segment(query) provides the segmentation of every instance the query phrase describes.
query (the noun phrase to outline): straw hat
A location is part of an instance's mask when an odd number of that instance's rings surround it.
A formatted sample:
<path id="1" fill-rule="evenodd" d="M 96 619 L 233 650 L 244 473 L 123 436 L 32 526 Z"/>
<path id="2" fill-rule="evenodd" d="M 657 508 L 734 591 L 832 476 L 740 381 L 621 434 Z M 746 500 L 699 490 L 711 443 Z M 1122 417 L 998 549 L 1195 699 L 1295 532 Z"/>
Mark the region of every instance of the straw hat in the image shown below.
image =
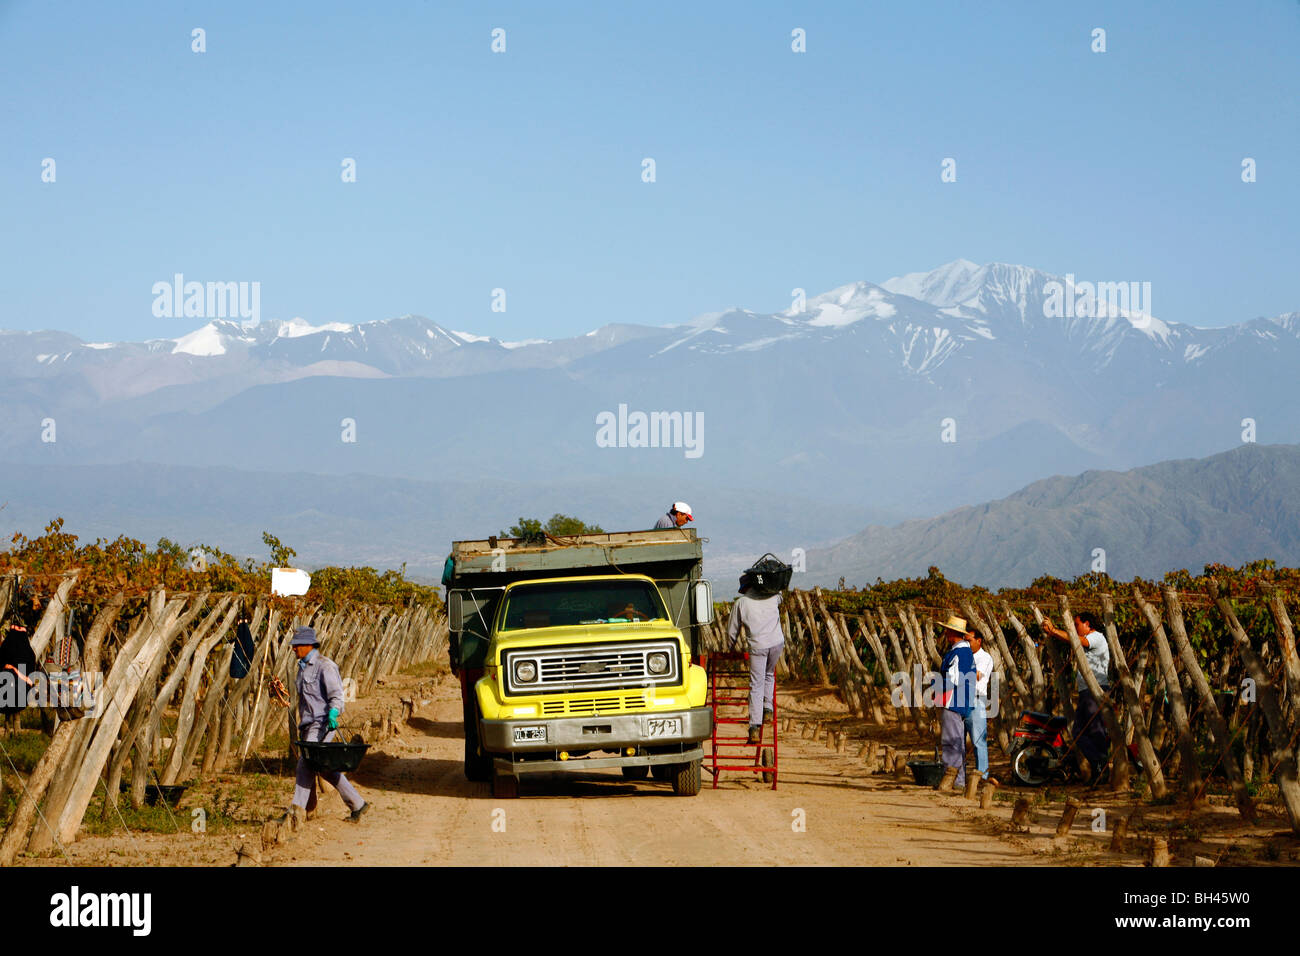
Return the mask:
<path id="1" fill-rule="evenodd" d="M 950 617 L 947 621 L 940 625 L 944 629 L 961 634 L 964 637 L 968 631 L 966 620 L 955 615 Z"/>

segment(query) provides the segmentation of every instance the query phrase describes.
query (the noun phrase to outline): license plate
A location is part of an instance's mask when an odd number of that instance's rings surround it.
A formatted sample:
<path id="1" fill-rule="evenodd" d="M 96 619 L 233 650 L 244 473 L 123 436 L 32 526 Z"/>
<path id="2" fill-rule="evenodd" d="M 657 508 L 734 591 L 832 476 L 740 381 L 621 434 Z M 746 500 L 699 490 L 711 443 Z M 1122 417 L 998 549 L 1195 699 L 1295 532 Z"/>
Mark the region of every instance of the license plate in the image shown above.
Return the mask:
<path id="1" fill-rule="evenodd" d="M 529 725 L 527 726 L 517 726 L 513 728 L 513 741 L 516 743 L 545 742 L 547 738 L 545 725 Z"/>
<path id="2" fill-rule="evenodd" d="M 682 733 L 682 718 L 651 718 L 647 720 L 647 736 L 652 737 L 679 737 Z"/>

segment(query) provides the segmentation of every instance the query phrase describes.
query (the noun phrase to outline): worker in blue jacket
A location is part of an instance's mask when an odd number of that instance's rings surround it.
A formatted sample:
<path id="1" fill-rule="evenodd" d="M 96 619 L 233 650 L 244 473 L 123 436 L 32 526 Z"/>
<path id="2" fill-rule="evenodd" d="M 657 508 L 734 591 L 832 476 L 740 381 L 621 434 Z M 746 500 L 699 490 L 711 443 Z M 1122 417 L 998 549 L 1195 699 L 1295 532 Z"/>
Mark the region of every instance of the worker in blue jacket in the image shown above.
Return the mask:
<path id="1" fill-rule="evenodd" d="M 941 662 L 940 669 L 942 678 L 941 725 L 942 761 L 944 766 L 957 768 L 956 786 L 965 786 L 966 719 L 975 703 L 976 687 L 976 671 L 972 649 L 968 641 L 966 620 L 955 616 L 951 616 L 942 626 L 943 632 L 948 637 L 949 647 Z"/>
<path id="2" fill-rule="evenodd" d="M 297 689 L 299 705 L 299 739 L 310 742 L 329 742 L 334 736 L 344 704 L 344 687 L 337 664 L 319 654 L 319 642 L 312 627 L 299 626 L 295 631 L 291 644 L 298 659 Z M 336 789 L 351 811 L 349 819 L 355 823 L 370 806 L 341 772 L 319 774 Z M 316 772 L 308 765 L 301 750 L 297 767 L 293 805 L 305 809 L 314 802 Z"/>

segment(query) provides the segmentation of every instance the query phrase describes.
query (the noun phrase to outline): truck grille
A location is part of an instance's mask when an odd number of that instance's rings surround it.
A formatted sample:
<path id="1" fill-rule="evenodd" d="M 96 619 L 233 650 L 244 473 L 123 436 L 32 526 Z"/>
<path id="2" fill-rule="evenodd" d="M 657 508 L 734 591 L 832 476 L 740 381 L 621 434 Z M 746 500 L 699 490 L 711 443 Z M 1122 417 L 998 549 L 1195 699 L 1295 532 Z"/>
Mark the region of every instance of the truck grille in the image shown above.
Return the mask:
<path id="1" fill-rule="evenodd" d="M 643 694 L 578 698 L 543 702 L 541 706 L 542 716 L 597 715 L 628 710 L 639 710 L 645 708 L 645 698 Z"/>
<path id="2" fill-rule="evenodd" d="M 546 648 L 524 648 L 504 652 L 503 658 L 506 692 L 513 695 L 562 693 L 589 690 L 615 690 L 633 687 L 669 686 L 681 683 L 680 650 L 676 641 L 635 641 L 616 644 L 586 645 Z M 513 665 L 522 660 L 535 662 L 538 678 L 527 684 L 516 682 Z M 668 659 L 668 671 L 658 675 L 650 675 L 647 660 L 652 653 L 665 653 Z"/>

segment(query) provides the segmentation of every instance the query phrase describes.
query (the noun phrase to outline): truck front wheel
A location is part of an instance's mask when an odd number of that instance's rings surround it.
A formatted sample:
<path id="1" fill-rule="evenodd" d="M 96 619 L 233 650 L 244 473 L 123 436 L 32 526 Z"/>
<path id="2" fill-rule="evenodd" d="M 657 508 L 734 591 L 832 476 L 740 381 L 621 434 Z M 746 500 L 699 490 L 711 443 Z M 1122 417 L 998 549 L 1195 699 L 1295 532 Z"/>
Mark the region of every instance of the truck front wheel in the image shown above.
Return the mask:
<path id="1" fill-rule="evenodd" d="M 699 794 L 701 786 L 701 760 L 695 760 L 687 763 L 671 765 L 674 772 L 672 778 L 673 791 L 675 795 L 692 796 Z"/>
<path id="2" fill-rule="evenodd" d="M 463 707 L 464 721 L 464 772 L 467 780 L 481 782 L 492 779 L 492 757 L 482 752 L 479 743 L 477 712 L 477 704 L 471 700 L 466 700 Z"/>

